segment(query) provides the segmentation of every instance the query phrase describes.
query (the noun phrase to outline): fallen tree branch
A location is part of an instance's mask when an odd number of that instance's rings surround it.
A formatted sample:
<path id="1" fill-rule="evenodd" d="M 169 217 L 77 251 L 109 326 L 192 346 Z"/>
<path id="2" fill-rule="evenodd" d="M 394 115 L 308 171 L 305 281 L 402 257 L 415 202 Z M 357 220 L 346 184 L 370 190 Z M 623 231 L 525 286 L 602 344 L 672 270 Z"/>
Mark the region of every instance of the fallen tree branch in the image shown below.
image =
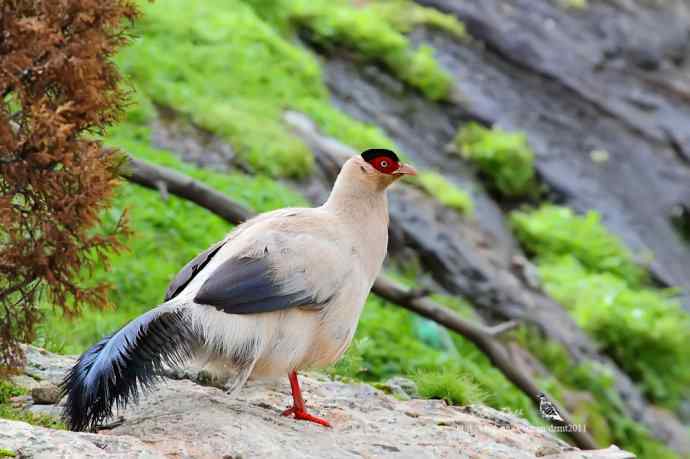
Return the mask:
<path id="1" fill-rule="evenodd" d="M 417 299 L 429 296 L 432 293 L 430 289 L 426 287 L 422 287 L 420 288 L 416 288 L 410 289 L 407 293 L 406 298 L 409 302 L 409 300 Z"/>
<path id="2" fill-rule="evenodd" d="M 491 327 L 488 331 L 492 336 L 497 337 L 515 329 L 519 326 L 519 322 L 512 320 L 507 321 Z"/>
<path id="3" fill-rule="evenodd" d="M 237 224 L 252 217 L 254 212 L 231 200 L 224 194 L 190 177 L 176 171 L 134 158 L 129 156 L 128 167 L 124 171 L 125 177 L 130 181 L 155 190 L 160 190 L 160 183 L 164 183 L 169 194 L 184 198 L 214 213 L 233 224 Z"/>
<path id="4" fill-rule="evenodd" d="M 439 324 L 465 337 L 477 346 L 504 375 L 510 381 L 536 403 L 538 394 L 542 392 L 529 375 L 514 364 L 506 347 L 495 337 L 518 325 L 515 321 L 493 327 L 487 327 L 462 319 L 455 312 L 427 298 L 430 292 L 426 289 L 406 289 L 381 273 L 377 279 L 371 291 L 377 295 L 396 305 L 400 306 Z M 134 158 L 129 158 L 130 169 L 125 177 L 132 182 L 159 191 L 161 182 L 165 184 L 169 193 L 189 200 L 234 224 L 239 224 L 255 215 L 252 211 L 235 202 L 223 194 L 181 173 Z M 595 449 L 597 445 L 589 434 L 572 429 L 569 434 L 578 447 L 585 449 Z M 558 407 L 563 418 L 568 425 L 573 425 L 570 415 L 562 407 Z"/>
<path id="5" fill-rule="evenodd" d="M 157 184 L 160 193 L 161 199 L 165 202 L 167 202 L 169 198 L 169 192 L 168 194 L 167 184 L 163 181 L 158 181 Z"/>

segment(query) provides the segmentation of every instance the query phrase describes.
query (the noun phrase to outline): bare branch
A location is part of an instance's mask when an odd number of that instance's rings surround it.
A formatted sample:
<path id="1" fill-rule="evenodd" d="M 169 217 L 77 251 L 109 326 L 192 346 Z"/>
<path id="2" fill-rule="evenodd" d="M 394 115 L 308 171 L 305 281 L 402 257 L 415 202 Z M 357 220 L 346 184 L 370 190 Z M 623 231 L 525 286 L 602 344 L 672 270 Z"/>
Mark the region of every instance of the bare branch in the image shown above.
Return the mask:
<path id="1" fill-rule="evenodd" d="M 125 170 L 125 177 L 130 181 L 155 190 L 159 190 L 157 183 L 161 182 L 165 183 L 169 193 L 193 202 L 232 223 L 237 224 L 252 217 L 253 213 L 241 205 L 229 199 L 222 193 L 204 184 L 176 171 L 152 164 L 142 160 L 129 157 L 129 170 Z"/>
<path id="2" fill-rule="evenodd" d="M 156 186 L 160 192 L 161 198 L 165 203 L 169 199 L 169 195 L 166 182 L 160 180 L 156 182 Z"/>
<path id="3" fill-rule="evenodd" d="M 429 296 L 432 293 L 430 289 L 426 287 L 420 287 L 418 288 L 414 288 L 408 291 L 406 298 L 408 301 L 410 300 L 422 298 Z"/>
<path id="4" fill-rule="evenodd" d="M 503 323 L 493 326 L 486 331 L 495 338 L 517 328 L 520 323 L 514 320 L 510 320 Z"/>

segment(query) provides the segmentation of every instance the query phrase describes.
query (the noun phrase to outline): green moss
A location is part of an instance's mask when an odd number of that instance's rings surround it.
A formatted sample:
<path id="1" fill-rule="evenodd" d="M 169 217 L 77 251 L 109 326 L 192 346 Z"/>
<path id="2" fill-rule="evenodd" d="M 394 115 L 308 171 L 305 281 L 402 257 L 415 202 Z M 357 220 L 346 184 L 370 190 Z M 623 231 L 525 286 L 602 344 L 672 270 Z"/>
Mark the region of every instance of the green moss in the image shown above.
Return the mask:
<path id="1" fill-rule="evenodd" d="M 595 396 L 596 404 L 588 404 L 590 410 L 584 413 L 585 419 L 589 420 L 591 432 L 603 441 L 608 437 L 614 443 L 624 449 L 634 452 L 639 459 L 679 459 L 679 456 L 666 446 L 652 436 L 648 429 L 625 415 L 620 398 L 614 386 L 615 382 L 613 375 L 603 367 L 594 362 L 580 365 L 568 374 L 563 376 L 565 381 L 569 381 L 578 387 L 585 387 Z M 602 419 L 606 420 L 608 429 L 604 430 L 600 423 Z M 603 445 L 609 444 L 604 441 Z"/>
<path id="2" fill-rule="evenodd" d="M 670 407 L 676 406 L 682 398 L 690 396 L 690 350 L 685 343 L 690 342 L 690 317 L 673 297 L 674 292 L 651 288 L 647 272 L 635 263 L 632 254 L 622 242 L 604 228 L 597 213 L 590 212 L 583 216 L 577 216 L 569 209 L 551 205 L 545 205 L 535 211 L 515 211 L 510 217 L 520 241 L 536 256 L 541 278 L 548 293 L 570 310 L 578 324 L 591 334 L 628 374 L 640 383 L 647 396 L 657 402 Z"/>
<path id="3" fill-rule="evenodd" d="M 528 144 L 526 136 L 522 133 L 513 133 L 504 131 L 498 128 L 488 129 L 476 123 L 469 123 L 460 129 L 455 139 L 456 147 L 461 154 L 476 164 L 479 169 L 490 178 L 492 186 L 499 192 L 508 197 L 519 197 L 533 192 L 537 189 L 534 175 L 534 155 Z"/>
<path id="4" fill-rule="evenodd" d="M 474 208 L 473 202 L 471 196 L 467 193 L 448 181 L 444 176 L 438 173 L 430 171 L 421 171 L 412 183 L 418 185 L 425 191 L 439 200 L 443 205 L 457 210 L 461 213 L 470 215 L 473 214 Z"/>
<path id="5" fill-rule="evenodd" d="M 585 10 L 588 8 L 589 4 L 588 0 L 557 0 L 560 5 L 566 8 L 576 10 Z"/>
<path id="6" fill-rule="evenodd" d="M 637 286 L 647 282 L 649 276 L 644 269 L 635 263 L 633 255 L 625 245 L 602 225 L 599 214 L 593 211 L 581 216 L 577 215 L 568 208 L 546 204 L 535 210 L 512 212 L 510 219 L 517 236 L 528 250 L 539 257 L 572 254 L 589 270 L 595 272 L 609 272 L 622 278 L 632 286 Z"/>
<path id="7" fill-rule="evenodd" d="M 233 146 L 239 157 L 258 172 L 274 176 L 301 176 L 309 173 L 314 159 L 308 149 L 286 126 L 281 118 L 286 108 L 302 111 L 314 119 L 323 131 L 357 148 L 388 147 L 392 144 L 378 128 L 358 122 L 341 113 L 331 105 L 318 62 L 311 53 L 295 45 L 291 36 L 285 36 L 256 14 L 252 7 L 239 0 L 212 0 L 190 4 L 184 0 L 161 0 L 154 3 L 139 1 L 144 14 L 136 28 L 137 39 L 118 55 L 117 64 L 139 91 L 137 108 L 130 111 L 127 120 L 130 124 L 141 125 L 151 117 L 151 101 L 161 105 L 172 107 L 198 125 L 219 135 Z M 425 64 L 425 56 L 417 57 L 417 66 Z M 274 13 L 283 16 L 291 12 L 283 5 L 284 11 Z"/>
<path id="8" fill-rule="evenodd" d="M 426 372 L 421 372 L 415 375 L 414 380 L 417 385 L 419 394 L 424 398 L 441 399 L 452 405 L 466 405 L 482 403 L 487 399 L 487 395 L 481 387 L 477 384 L 467 375 L 456 369 L 454 370 L 434 370 Z"/>
<path id="9" fill-rule="evenodd" d="M 617 425 L 618 429 L 614 436 L 621 439 L 620 444 L 625 446 L 625 448 L 634 452 L 638 459 L 682 459 L 680 456 L 667 446 L 652 436 L 651 432 L 640 424 L 628 418 L 624 418 L 624 421 Z"/>
<path id="10" fill-rule="evenodd" d="M 386 19 L 391 26 L 401 33 L 408 33 L 418 26 L 426 26 L 442 30 L 459 40 L 464 40 L 469 37 L 464 24 L 451 15 L 443 13 L 436 9 L 423 7 L 414 2 L 407 0 L 383 0 L 370 3 L 370 8 L 374 9 L 377 13 Z"/>
<path id="11" fill-rule="evenodd" d="M 274 176 L 302 176 L 310 172 L 314 160 L 308 149 L 284 124 L 282 116 L 286 108 L 302 111 L 312 118 L 323 131 L 358 149 L 377 147 L 394 148 L 393 144 L 379 128 L 356 121 L 337 110 L 331 105 L 318 62 L 312 54 L 295 44 L 291 23 L 296 21 L 326 41 L 333 39 L 355 49 L 368 59 L 379 58 L 401 78 L 433 99 L 444 98 L 450 86 L 450 79 L 438 66 L 429 47 L 412 50 L 407 39 L 393 28 L 374 8 L 356 9 L 343 2 L 277 2 L 228 0 L 212 0 L 190 4 L 184 0 L 161 0 L 154 3 L 139 1 L 144 13 L 136 28 L 137 39 L 118 56 L 117 62 L 137 91 L 137 103 L 127 116 L 128 124 L 140 126 L 151 120 L 154 111 L 151 102 L 173 108 L 201 127 L 217 134 L 233 146 L 240 159 L 258 172 Z M 428 12 L 424 18 L 437 17 Z M 437 18 L 428 21 L 443 22 Z"/>
<path id="12" fill-rule="evenodd" d="M 563 376 L 564 380 L 576 387 L 587 388 L 595 398 L 597 404 L 592 406 L 594 415 L 598 417 L 604 417 L 607 421 L 612 442 L 627 450 L 634 452 L 639 459 L 678 459 L 678 455 L 652 436 L 646 428 L 632 419 L 626 416 L 622 401 L 615 388 L 615 377 L 608 369 L 595 362 L 590 362 L 579 365 Z"/>
<path id="13" fill-rule="evenodd" d="M 578 324 L 591 334 L 607 353 L 635 380 L 639 382 L 647 397 L 660 404 L 674 409 L 682 399 L 690 398 L 690 350 L 685 343 L 690 342 L 690 318 L 673 297 L 673 292 L 652 288 L 647 271 L 635 263 L 634 256 L 622 242 L 604 228 L 597 213 L 592 212 L 580 217 L 568 209 L 546 204 L 538 210 L 514 212 L 511 219 L 517 235 L 525 246 L 534 254 L 544 286 L 548 293 L 570 310 Z M 578 415 L 585 416 L 594 435 L 603 441 L 610 437 L 614 443 L 634 452 L 641 458 L 673 458 L 678 456 L 658 441 L 641 425 L 626 416 L 624 406 L 615 388 L 613 376 L 605 368 L 593 363 L 570 367 L 566 351 L 553 344 L 533 343 L 527 347 L 537 354 L 561 383 L 579 390 L 588 390 L 595 398 L 596 404 Z"/>
<path id="14" fill-rule="evenodd" d="M 676 406 L 681 400 L 690 396 L 690 349 L 687 345 L 690 341 L 690 317 L 673 298 L 671 292 L 648 288 L 630 287 L 622 278 L 610 273 L 590 273 L 574 256 L 563 256 L 542 261 L 539 265 L 540 273 L 548 293 L 571 310 L 578 324 L 590 333 L 603 347 L 604 352 L 608 354 L 634 379 L 640 382 L 645 394 L 655 401 L 670 407 Z"/>
<path id="15" fill-rule="evenodd" d="M 526 348 L 542 362 L 555 377 L 560 387 L 558 391 L 549 391 L 553 394 L 562 393 L 568 391 L 587 392 L 592 396 L 592 400 L 579 402 L 572 413 L 576 423 L 586 423 L 588 432 L 593 436 L 599 445 L 607 445 L 613 443 L 626 450 L 632 451 L 641 459 L 653 459 L 660 458 L 671 459 L 679 457 L 652 436 L 647 429 L 627 416 L 625 407 L 615 387 L 615 376 L 608 368 L 595 361 L 584 362 L 574 366 L 568 353 L 560 344 L 544 339 L 533 329 L 520 328 L 514 334 L 520 344 Z M 556 396 L 558 400 L 563 404 L 563 396 Z"/>
<path id="16" fill-rule="evenodd" d="M 0 418 L 5 419 L 24 422 L 32 425 L 54 429 L 66 430 L 66 427 L 60 419 L 46 414 L 37 414 L 19 409 L 6 404 L 0 404 Z"/>
<path id="17" fill-rule="evenodd" d="M 0 458 L 3 457 L 16 457 L 16 452 L 12 450 L 4 448 L 0 448 Z"/>
<path id="18" fill-rule="evenodd" d="M 308 149 L 282 126 L 280 108 L 290 95 L 320 97 L 324 95 L 317 62 L 287 43 L 268 26 L 258 19 L 249 7 L 238 1 L 210 1 L 191 4 L 182 0 L 163 0 L 155 3 L 139 2 L 144 14 L 135 31 L 139 37 L 118 56 L 118 64 L 147 97 L 159 104 L 174 107 L 199 125 L 220 135 L 233 145 L 240 156 L 259 171 L 277 175 L 300 175 L 310 170 L 312 159 Z M 271 103 L 265 101 L 272 97 L 279 99 Z"/>
<path id="19" fill-rule="evenodd" d="M 17 396 L 26 395 L 28 391 L 12 384 L 8 381 L 0 380 L 0 418 L 25 422 L 34 425 L 57 429 L 65 429 L 64 425 L 58 418 L 43 414 L 36 414 L 22 410 L 13 406 L 10 399 Z M 2 457 L 2 449 L 0 449 L 0 457 Z M 15 456 L 6 456 L 10 458 Z"/>
<path id="20" fill-rule="evenodd" d="M 162 0 L 152 4 L 142 2 L 144 16 L 136 31 L 138 38 L 117 57 L 118 66 L 128 75 L 134 90 L 132 103 L 122 124 L 112 129 L 108 138 L 136 153 L 130 145 L 132 139 L 148 144 L 149 132 L 146 126 L 157 116 L 153 103 L 171 107 L 196 124 L 219 135 L 233 146 L 241 160 L 260 173 L 272 176 L 298 176 L 309 172 L 313 160 L 310 152 L 282 121 L 283 110 L 294 109 L 306 113 L 325 134 L 333 136 L 358 149 L 377 147 L 397 149 L 395 145 L 378 127 L 358 122 L 331 106 L 318 62 L 312 54 L 295 45 L 290 22 L 311 12 L 317 16 L 316 23 L 336 21 L 341 32 L 349 20 L 361 24 L 363 51 L 372 55 L 390 47 L 397 49 L 404 45 L 405 52 L 396 54 L 405 59 L 398 63 L 415 80 L 424 83 L 432 93 L 437 86 L 430 70 L 435 64 L 429 48 L 421 47 L 413 52 L 404 36 L 387 26 L 385 16 L 378 8 L 366 8 L 364 14 L 348 5 L 325 2 L 266 2 L 261 0 L 224 2 L 217 0 L 191 6 L 182 0 Z M 440 184 L 443 200 L 452 206 L 465 208 L 470 201 L 446 184 Z M 397 11 L 403 15 L 415 14 L 415 21 L 435 17 L 431 12 L 420 13 L 418 6 Z M 380 26 L 390 33 L 375 39 L 369 36 Z"/>
<path id="21" fill-rule="evenodd" d="M 4 404 L 8 403 L 11 398 L 22 395 L 26 395 L 28 392 L 24 389 L 13 384 L 8 381 L 4 380 L 0 380 L 0 404 Z"/>
<path id="22" fill-rule="evenodd" d="M 344 47 L 352 49 L 367 59 L 382 63 L 392 71 L 398 78 L 421 91 L 425 96 L 432 100 L 442 100 L 449 96 L 452 85 L 452 77 L 442 69 L 434 58 L 432 49 L 422 45 L 417 50 L 412 49 L 410 41 L 391 24 L 385 15 L 379 13 L 376 8 L 355 8 L 343 2 L 303 0 L 288 2 L 291 9 L 290 16 L 292 21 L 310 31 L 312 40 L 325 47 Z"/>

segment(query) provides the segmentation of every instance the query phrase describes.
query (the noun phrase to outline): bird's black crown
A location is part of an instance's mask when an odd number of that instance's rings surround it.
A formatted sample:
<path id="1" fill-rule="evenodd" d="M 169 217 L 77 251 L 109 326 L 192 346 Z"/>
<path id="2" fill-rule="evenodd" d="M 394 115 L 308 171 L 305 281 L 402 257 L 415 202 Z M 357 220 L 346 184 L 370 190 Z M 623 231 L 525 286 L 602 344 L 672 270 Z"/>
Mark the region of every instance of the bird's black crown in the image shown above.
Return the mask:
<path id="1" fill-rule="evenodd" d="M 368 149 L 361 153 L 363 159 L 368 162 L 377 157 L 384 156 L 390 158 L 396 162 L 400 162 L 398 157 L 393 151 L 386 149 L 380 149 L 377 148 L 373 149 Z"/>

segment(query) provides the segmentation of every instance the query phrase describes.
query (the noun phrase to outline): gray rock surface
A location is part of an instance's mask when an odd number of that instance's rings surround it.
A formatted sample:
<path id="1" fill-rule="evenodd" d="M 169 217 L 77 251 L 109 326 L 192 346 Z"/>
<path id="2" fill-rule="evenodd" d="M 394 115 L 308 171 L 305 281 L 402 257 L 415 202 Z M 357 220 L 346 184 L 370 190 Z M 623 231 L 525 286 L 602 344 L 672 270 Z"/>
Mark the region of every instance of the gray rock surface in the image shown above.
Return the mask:
<path id="1" fill-rule="evenodd" d="M 35 404 L 55 404 L 59 402 L 60 398 L 60 392 L 57 386 L 51 383 L 45 383 L 31 389 L 31 396 Z"/>
<path id="2" fill-rule="evenodd" d="M 558 456 L 579 452 L 551 434 L 532 426 L 518 417 L 482 406 L 452 407 L 439 400 L 398 400 L 366 384 L 347 384 L 332 381 L 319 374 L 303 375 L 301 380 L 308 406 L 314 413 L 330 420 L 335 428 L 330 429 L 280 416 L 281 411 L 292 403 L 287 381 L 251 382 L 233 399 L 221 390 L 196 384 L 188 380 L 168 380 L 141 400 L 140 405 L 133 405 L 116 414 L 125 418 L 121 425 L 93 434 L 58 431 L 31 426 L 20 422 L 0 420 L 0 446 L 27 458 L 82 457 L 157 458 L 347 458 L 352 457 L 381 458 L 497 458 L 514 459 Z M 43 374 L 56 376 L 65 372 L 73 360 L 28 347 L 29 367 L 32 372 L 37 366 L 31 357 L 40 359 Z M 633 458 L 619 450 L 604 450 L 591 458 Z"/>
<path id="3" fill-rule="evenodd" d="M 9 450 L 15 453 L 17 457 L 37 459 L 74 458 L 130 458 L 147 459 L 162 458 L 166 456 L 137 439 L 126 436 L 108 436 L 86 433 L 78 433 L 56 430 L 33 426 L 23 422 L 11 421 L 0 419 L 0 448 Z"/>
<path id="4" fill-rule="evenodd" d="M 460 2 L 445 0 L 416 0 L 422 4 L 447 12 L 465 22 L 475 42 L 460 43 L 436 31 L 420 31 L 415 38 L 434 47 L 442 63 L 456 78 L 472 117 L 509 129 L 525 131 L 536 154 L 536 165 L 540 178 L 554 190 L 567 205 L 579 211 L 597 209 L 603 216 L 603 222 L 637 252 L 654 254 L 651 270 L 660 282 L 684 290 L 686 307 L 690 309 L 690 265 L 686 263 L 690 247 L 674 228 L 671 219 L 672 210 L 687 203 L 690 196 L 690 77 L 690 3 L 685 0 L 651 2 L 646 0 L 592 1 L 583 11 L 575 11 L 550 0 L 471 0 Z M 592 160 L 595 151 L 605 152 L 606 161 Z M 411 146 L 421 157 L 427 153 L 416 144 Z M 407 136 L 419 136 L 413 129 Z M 433 134 L 443 135 L 437 128 Z"/>

